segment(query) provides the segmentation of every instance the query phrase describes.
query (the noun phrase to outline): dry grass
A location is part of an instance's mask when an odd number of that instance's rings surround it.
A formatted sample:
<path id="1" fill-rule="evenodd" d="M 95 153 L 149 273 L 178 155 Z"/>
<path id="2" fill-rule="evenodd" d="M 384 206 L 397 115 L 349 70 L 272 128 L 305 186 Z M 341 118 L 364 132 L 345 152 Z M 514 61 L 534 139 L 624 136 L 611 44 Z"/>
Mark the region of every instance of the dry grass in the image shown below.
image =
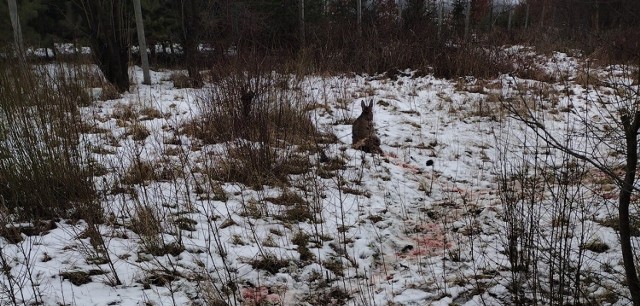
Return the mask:
<path id="1" fill-rule="evenodd" d="M 19 219 L 67 217 L 85 210 L 97 212 L 102 211 L 96 203 L 97 195 L 91 179 L 83 168 L 87 162 L 83 157 L 78 141 L 82 122 L 79 115 L 78 107 L 88 103 L 88 98 L 78 83 L 64 82 L 62 78 L 44 77 L 37 75 L 32 71 L 3 61 L 0 65 L 0 92 L 0 108 L 5 119 L 0 122 L 0 136 L 3 140 L 0 149 L 4 156 L 3 162 L 0 166 L 0 194 L 4 199 L 7 209 Z"/>
<path id="2" fill-rule="evenodd" d="M 162 227 L 159 219 L 153 207 L 147 206 L 136 206 L 134 214 L 131 220 L 131 230 L 137 234 L 141 236 L 148 237 L 153 237 L 158 235 L 162 232 Z"/>
<path id="3" fill-rule="evenodd" d="M 191 79 L 189 77 L 186 73 L 178 72 L 176 72 L 171 74 L 170 79 L 173 83 L 174 87 L 180 89 L 193 87 Z"/>
<path id="4" fill-rule="evenodd" d="M 128 169 L 121 179 L 121 183 L 127 185 L 139 184 L 143 184 L 156 178 L 155 168 L 150 162 L 142 161 L 137 161 L 132 164 Z"/>
<path id="5" fill-rule="evenodd" d="M 278 186 L 288 184 L 288 179 L 287 174 L 278 170 L 287 160 L 280 157 L 274 149 L 265 146 L 261 144 L 245 144 L 235 148 L 228 148 L 227 152 L 218 162 L 214 169 L 210 169 L 205 173 L 214 181 L 241 183 L 256 189 L 262 189 L 264 185 Z"/>
<path id="6" fill-rule="evenodd" d="M 267 271 L 271 273 L 271 274 L 275 274 L 279 272 L 283 268 L 290 266 L 290 260 L 278 258 L 274 255 L 267 255 L 254 260 L 248 263 L 255 269 L 258 269 Z"/>
<path id="7" fill-rule="evenodd" d="M 112 116 L 114 118 L 120 121 L 128 122 L 132 122 L 136 120 L 138 117 L 138 112 L 133 105 L 129 104 L 117 104 L 114 109 Z"/>
<path id="8" fill-rule="evenodd" d="M 284 190 L 281 195 L 277 197 L 268 197 L 264 200 L 269 201 L 277 205 L 288 205 L 286 206 L 298 204 L 301 205 L 308 205 L 307 201 L 304 200 L 301 196 L 294 192 L 288 190 Z"/>
<path id="9" fill-rule="evenodd" d="M 594 239 L 585 243 L 582 247 L 583 249 L 591 251 L 597 253 L 601 253 L 605 252 L 610 249 L 610 246 L 601 240 L 599 239 Z"/>
<path id="10" fill-rule="evenodd" d="M 598 77 L 595 73 L 595 71 L 590 72 L 582 70 L 583 71 L 579 71 L 575 79 L 575 83 L 576 83 L 580 85 L 584 88 L 599 87 L 603 85 L 603 83 Z"/>
<path id="11" fill-rule="evenodd" d="M 260 190 L 263 185 L 282 186 L 289 184 L 289 176 L 307 173 L 312 167 L 310 160 L 306 155 L 318 152 L 319 143 L 328 141 L 329 137 L 318 132 L 306 111 L 310 109 L 299 91 L 300 86 L 286 76 L 279 76 L 269 73 L 254 72 L 253 81 L 248 81 L 246 76 L 233 71 L 229 76 L 216 78 L 217 83 L 207 94 L 198 101 L 198 105 L 203 115 L 182 126 L 180 132 L 199 139 L 205 144 L 224 144 L 225 152 L 216 164 L 203 172 L 213 181 L 237 182 Z M 292 147 L 297 148 L 295 153 L 289 151 Z"/>
<path id="12" fill-rule="evenodd" d="M 125 136 L 131 136 L 134 141 L 142 141 L 146 139 L 151 133 L 148 128 L 147 128 L 143 125 L 139 123 L 134 123 L 126 128 Z"/>

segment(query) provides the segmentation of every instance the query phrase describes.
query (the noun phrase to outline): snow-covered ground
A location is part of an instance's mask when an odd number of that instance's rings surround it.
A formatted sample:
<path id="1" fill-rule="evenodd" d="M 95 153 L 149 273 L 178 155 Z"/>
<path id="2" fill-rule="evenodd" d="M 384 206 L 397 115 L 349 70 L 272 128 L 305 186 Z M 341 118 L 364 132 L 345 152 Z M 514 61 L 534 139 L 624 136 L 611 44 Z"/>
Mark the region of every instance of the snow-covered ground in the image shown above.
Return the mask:
<path id="1" fill-rule="evenodd" d="M 559 52 L 550 57 L 537 56 L 526 48 L 511 48 L 507 51 L 532 57 L 555 83 L 521 79 L 507 74 L 493 80 L 464 79 L 446 80 L 405 71 L 393 79 L 383 76 L 305 76 L 291 90 L 301 92 L 310 107 L 309 115 L 321 132 L 336 134 L 338 141 L 322 146 L 327 158 L 345 162 L 324 176 L 316 165 L 309 173 L 290 175 L 290 185 L 256 190 L 237 183 L 215 181 L 216 197 L 203 197 L 197 192 L 202 168 L 224 157 L 225 145 L 206 145 L 180 132 L 180 128 L 200 115 L 202 99 L 214 83 L 202 89 L 175 89 L 170 79 L 171 71 L 152 71 L 152 85 L 141 85 L 141 70 L 134 68 L 135 86 L 120 99 L 96 102 L 82 109 L 84 117 L 95 124 L 96 133 L 83 135 L 83 143 L 94 147 L 92 158 L 104 166 L 108 173 L 96 179 L 108 222 L 98 226 L 108 256 L 99 253 L 85 222 L 59 220 L 51 231 L 14 244 L 0 238 L 1 253 L 8 265 L 2 269 L 20 282 L 12 283 L 3 275 L 2 304 L 11 304 L 10 289 L 21 303 L 40 301 L 47 305 L 212 305 L 219 298 L 232 305 L 511 305 L 515 285 L 529 297 L 545 301 L 544 294 L 527 288 L 546 288 L 541 280 L 557 279 L 557 269 L 584 270 L 580 291 L 586 304 L 627 304 L 618 236 L 603 220 L 616 216 L 616 189 L 597 182 L 597 171 L 579 161 L 574 161 L 583 184 L 555 184 L 551 176 L 539 175 L 540 189 L 529 189 L 521 184 L 536 170 L 566 166 L 568 156 L 548 148 L 533 132 L 509 113 L 505 103 L 514 105 L 539 98 L 540 115 L 545 125 L 559 140 L 605 157 L 610 163 L 620 162 L 615 155 L 600 154 L 610 147 L 582 139 L 580 118 L 590 118 L 594 125 L 603 126 L 612 119 L 605 110 L 622 94 L 604 87 L 595 91 L 579 84 L 585 61 Z M 351 120 L 359 115 L 362 101 L 374 100 L 374 121 L 384 155 L 372 155 L 351 149 Z M 535 263 L 529 275 L 513 267 L 508 251 L 515 224 L 530 230 Z M 132 185 L 134 192 L 112 192 L 128 168 L 138 160 L 147 161 L 156 172 L 177 171 L 182 175 Z M 291 206 L 275 203 L 279 195 L 297 194 L 311 207 L 317 222 L 281 220 Z M 155 240 L 133 232 L 131 223 L 142 213 L 135 207 L 151 207 L 163 228 Z M 175 241 L 185 249 L 159 255 L 148 254 L 149 244 L 169 245 Z M 133 123 L 145 126 L 151 134 L 142 140 L 134 140 L 127 130 Z M 604 67 L 597 70 L 601 80 L 619 78 L 621 67 Z M 609 249 L 598 253 L 583 246 L 589 241 L 605 242 Z M 90 282 L 74 285 L 72 272 L 87 272 Z M 515 204 L 505 199 L 506 187 L 515 194 L 526 194 Z M 513 209 L 535 219 L 514 222 Z M 307 254 L 302 249 L 299 237 L 307 237 Z M 562 284 L 546 282 L 547 292 Z M 527 243 L 515 239 L 519 250 Z M 565 220 L 571 222 L 571 226 L 557 226 Z M 522 202 L 536 198 L 532 206 Z"/>

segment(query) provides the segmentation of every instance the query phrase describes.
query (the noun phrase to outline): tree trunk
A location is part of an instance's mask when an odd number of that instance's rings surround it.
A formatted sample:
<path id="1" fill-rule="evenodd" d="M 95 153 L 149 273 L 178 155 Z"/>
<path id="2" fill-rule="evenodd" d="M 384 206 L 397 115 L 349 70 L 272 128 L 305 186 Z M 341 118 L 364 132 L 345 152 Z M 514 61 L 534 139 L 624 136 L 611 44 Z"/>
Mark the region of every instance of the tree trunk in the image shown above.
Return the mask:
<path id="1" fill-rule="evenodd" d="M 600 26 L 599 28 L 600 22 L 600 16 L 599 11 L 600 13 L 600 8 L 599 1 L 597 0 L 594 2 L 595 8 L 594 27 L 597 34 L 600 30 Z"/>
<path id="2" fill-rule="evenodd" d="M 304 0 L 299 0 L 299 17 L 300 45 L 300 49 L 302 50 L 306 46 L 305 25 L 305 5 Z"/>
<path id="3" fill-rule="evenodd" d="M 101 39 L 91 39 L 96 42 L 92 43 L 92 50 L 98 62 L 98 66 L 103 73 L 106 79 L 115 86 L 119 93 L 129 90 L 128 61 L 129 49 L 125 46 L 120 46 L 116 43 L 112 41 L 104 41 Z"/>
<path id="4" fill-rule="evenodd" d="M 361 36 L 362 34 L 362 0 L 357 0 L 357 27 L 358 35 Z"/>
<path id="5" fill-rule="evenodd" d="M 139 45 L 139 50 L 141 58 L 141 62 L 143 73 L 143 84 L 150 85 L 151 81 L 149 69 L 149 65 L 145 35 L 144 30 L 144 26 L 141 9 L 140 0 L 133 0 L 137 30 L 138 41 Z"/>
<path id="6" fill-rule="evenodd" d="M 492 31 L 495 23 L 494 14 L 494 4 L 492 0 L 490 0 L 489 3 L 489 22 L 490 20 L 489 30 Z"/>
<path id="7" fill-rule="evenodd" d="M 529 20 L 529 16 L 530 6 L 528 0 L 526 3 L 525 20 L 524 27 L 525 31 L 528 27 Z"/>
<path id="8" fill-rule="evenodd" d="M 469 32 L 470 28 L 470 22 L 471 4 L 471 0 L 467 0 L 465 10 L 465 19 L 464 38 L 465 40 L 468 39 Z"/>
<path id="9" fill-rule="evenodd" d="M 540 15 L 540 25 L 539 23 L 540 28 L 543 28 L 545 24 L 545 19 L 546 7 L 546 3 L 547 2 L 543 1 Z"/>
<path id="10" fill-rule="evenodd" d="M 507 26 L 508 32 L 511 32 L 512 24 L 513 12 L 513 8 L 511 7 L 509 8 L 508 17 L 508 28 Z"/>
<path id="11" fill-rule="evenodd" d="M 194 0 L 186 0 L 182 2 L 183 40 L 183 50 L 188 73 L 193 87 L 201 87 L 203 83 L 199 70 L 199 63 L 198 59 L 199 53 L 198 47 L 200 30 L 199 27 L 196 14 L 197 10 L 196 4 Z"/>
<path id="12" fill-rule="evenodd" d="M 442 1 L 439 1 L 437 5 L 438 5 L 437 12 L 438 12 L 437 29 L 437 37 L 439 41 L 441 38 L 443 18 L 443 9 L 444 5 Z"/>
<path id="13" fill-rule="evenodd" d="M 638 131 L 640 128 L 640 112 L 636 112 L 632 121 L 627 114 L 621 117 L 624 129 L 626 144 L 626 161 L 625 174 L 619 197 L 619 231 L 623 261 L 627 282 L 627 287 L 629 288 L 633 305 L 640 306 L 640 284 L 635 266 L 633 250 L 631 239 L 629 208 L 636 174 L 636 169 L 638 162 Z"/>
<path id="14" fill-rule="evenodd" d="M 15 46 L 18 54 L 22 57 L 24 49 L 23 41 L 18 11 L 17 10 L 17 5 L 15 0 L 8 0 L 8 6 L 10 17 L 11 22 L 13 29 Z"/>
<path id="15" fill-rule="evenodd" d="M 107 80 L 114 85 L 119 92 L 126 92 L 129 88 L 128 64 L 129 58 L 129 27 L 128 2 L 123 0 L 85 0 L 74 2 L 78 7 L 84 16 L 83 20 L 87 33 L 92 51 L 99 67 Z"/>

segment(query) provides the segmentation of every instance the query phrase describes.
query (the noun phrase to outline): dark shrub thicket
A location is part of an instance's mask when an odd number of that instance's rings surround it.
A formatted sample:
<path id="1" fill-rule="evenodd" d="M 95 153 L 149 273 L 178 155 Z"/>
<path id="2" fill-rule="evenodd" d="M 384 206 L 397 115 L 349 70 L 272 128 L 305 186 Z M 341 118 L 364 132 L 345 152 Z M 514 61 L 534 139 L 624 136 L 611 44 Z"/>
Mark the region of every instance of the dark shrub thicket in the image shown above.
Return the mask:
<path id="1" fill-rule="evenodd" d="M 273 73 L 273 65 L 256 61 L 253 69 L 244 72 L 238 67 L 212 77 L 215 83 L 197 102 L 201 115 L 182 127 L 182 132 L 199 139 L 205 144 L 222 144 L 225 150 L 224 159 L 206 171 L 214 180 L 239 182 L 258 188 L 263 185 L 273 185 L 286 184 L 288 174 L 304 173 L 310 166 L 307 158 L 301 158 L 298 153 L 305 152 L 316 153 L 320 143 L 326 142 L 328 138 L 317 130 L 308 113 L 309 109 L 317 106 L 306 101 L 303 93 L 298 90 L 301 85 L 289 75 Z M 298 152 L 290 151 L 291 146 L 298 147 Z"/>
<path id="2" fill-rule="evenodd" d="M 80 86 L 62 77 L 52 77 L 45 72 L 39 72 L 3 61 L 0 65 L 0 152 L 0 194 L 3 208 L 20 219 L 46 219 L 71 216 L 84 217 L 84 213 L 91 211 L 96 213 L 96 192 L 89 173 L 83 168 L 86 158 L 79 143 L 79 131 L 82 126 L 78 110 L 78 105 L 89 103 L 89 98 Z"/>

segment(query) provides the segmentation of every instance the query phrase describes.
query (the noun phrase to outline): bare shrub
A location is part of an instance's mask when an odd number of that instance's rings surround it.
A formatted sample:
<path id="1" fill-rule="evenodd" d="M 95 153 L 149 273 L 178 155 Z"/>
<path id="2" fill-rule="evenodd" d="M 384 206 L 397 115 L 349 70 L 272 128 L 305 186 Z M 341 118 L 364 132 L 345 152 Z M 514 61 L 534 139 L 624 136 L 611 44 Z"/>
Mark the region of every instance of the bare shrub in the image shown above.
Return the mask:
<path id="1" fill-rule="evenodd" d="M 599 59 L 602 64 L 619 63 L 628 63 L 637 64 L 640 47 L 637 42 L 640 38 L 637 25 L 636 27 L 623 27 L 609 30 L 601 34 L 601 39 L 596 41 L 596 46 L 592 48 L 593 52 L 592 56 Z"/>
<path id="2" fill-rule="evenodd" d="M 459 76 L 474 76 L 480 78 L 489 78 L 497 76 L 500 72 L 505 73 L 513 70 L 513 66 L 506 56 L 499 48 L 495 47 L 472 44 L 463 44 L 457 47 L 447 48 L 442 47 L 434 58 L 434 75 L 446 78 L 451 78 Z"/>
<path id="3" fill-rule="evenodd" d="M 141 239 L 141 243 L 142 251 L 157 256 L 162 256 L 168 254 L 176 256 L 183 252 L 185 248 L 180 241 L 175 241 L 169 242 L 164 239 L 161 234 L 163 233 L 163 225 L 155 209 L 150 206 L 137 205 L 135 209 L 135 213 L 131 220 L 131 228 Z"/>
<path id="4" fill-rule="evenodd" d="M 635 301 L 640 300 L 635 262 L 631 240 L 634 225 L 629 208 L 637 209 L 631 199 L 637 188 L 632 187 L 636 179 L 637 147 L 637 132 L 640 127 L 640 114 L 632 101 L 637 101 L 637 90 L 623 82 L 608 82 L 617 95 L 601 95 L 601 88 L 589 88 L 598 99 L 587 98 L 586 103 L 598 103 L 598 112 L 608 118 L 603 122 L 594 122 L 591 116 L 584 113 L 567 110 L 568 117 L 561 127 L 550 128 L 545 118 L 542 91 L 522 91 L 518 93 L 522 108 L 518 109 L 507 103 L 502 104 L 517 121 L 524 124 L 528 130 L 519 133 L 521 142 L 514 144 L 523 148 L 514 156 L 503 160 L 501 165 L 500 192 L 505 211 L 505 249 L 511 265 L 509 289 L 513 303 L 576 304 L 588 303 L 603 298 L 587 288 L 595 282 L 599 288 L 613 288 L 621 299 L 630 296 Z M 592 221 L 590 216 L 607 209 L 608 205 L 617 206 L 618 216 L 613 222 L 619 231 L 620 255 L 625 269 L 624 274 L 607 268 L 600 253 L 606 252 L 610 246 L 596 239 L 595 229 L 585 226 Z M 590 268 L 592 264 L 601 265 L 601 271 Z M 626 288 L 618 285 L 621 280 L 626 280 Z M 587 131 L 584 133 L 573 133 L 574 129 Z M 613 196 L 617 188 L 618 197 Z M 527 103 L 528 99 L 536 103 Z"/>
<path id="5" fill-rule="evenodd" d="M 280 140 L 284 144 L 302 144 L 319 136 L 312 121 L 304 111 L 306 103 L 300 93 L 286 90 L 289 81 L 288 76 L 272 77 L 263 77 L 259 75 L 252 81 L 243 80 L 240 76 L 234 75 L 214 86 L 207 95 L 198 101 L 204 115 L 184 127 L 183 131 L 202 140 L 206 143 L 219 143 L 233 140 L 239 137 L 252 141 L 263 141 L 271 145 Z M 253 83 L 256 88 L 255 92 L 248 89 Z"/>
<path id="6" fill-rule="evenodd" d="M 0 66 L 0 92 L 0 114 L 3 118 L 0 122 L 0 133 L 2 140 L 0 147 L 2 158 L 0 165 L 0 193 L 4 199 L 7 209 L 21 218 L 44 218 L 67 217 L 81 207 L 89 207 L 93 211 L 102 211 L 96 202 L 97 197 L 94 185 L 84 167 L 86 161 L 79 143 L 79 127 L 82 126 L 78 110 L 78 103 L 86 103 L 86 100 L 78 99 L 81 94 L 78 85 L 68 84 L 61 86 L 55 83 L 57 79 L 38 76 L 28 69 L 3 62 Z"/>
<path id="7" fill-rule="evenodd" d="M 318 143 L 330 139 L 318 132 L 306 111 L 307 105 L 296 81 L 289 76 L 280 75 L 259 70 L 250 72 L 232 71 L 229 76 L 216 78 L 217 82 L 198 103 L 202 116 L 193 120 L 182 127 L 182 132 L 200 139 L 206 144 L 224 144 L 225 155 L 215 164 L 205 171 L 213 180 L 237 182 L 259 189 L 264 185 L 287 185 L 289 175 L 306 173 L 311 167 L 309 159 L 300 154 L 318 147 Z"/>

